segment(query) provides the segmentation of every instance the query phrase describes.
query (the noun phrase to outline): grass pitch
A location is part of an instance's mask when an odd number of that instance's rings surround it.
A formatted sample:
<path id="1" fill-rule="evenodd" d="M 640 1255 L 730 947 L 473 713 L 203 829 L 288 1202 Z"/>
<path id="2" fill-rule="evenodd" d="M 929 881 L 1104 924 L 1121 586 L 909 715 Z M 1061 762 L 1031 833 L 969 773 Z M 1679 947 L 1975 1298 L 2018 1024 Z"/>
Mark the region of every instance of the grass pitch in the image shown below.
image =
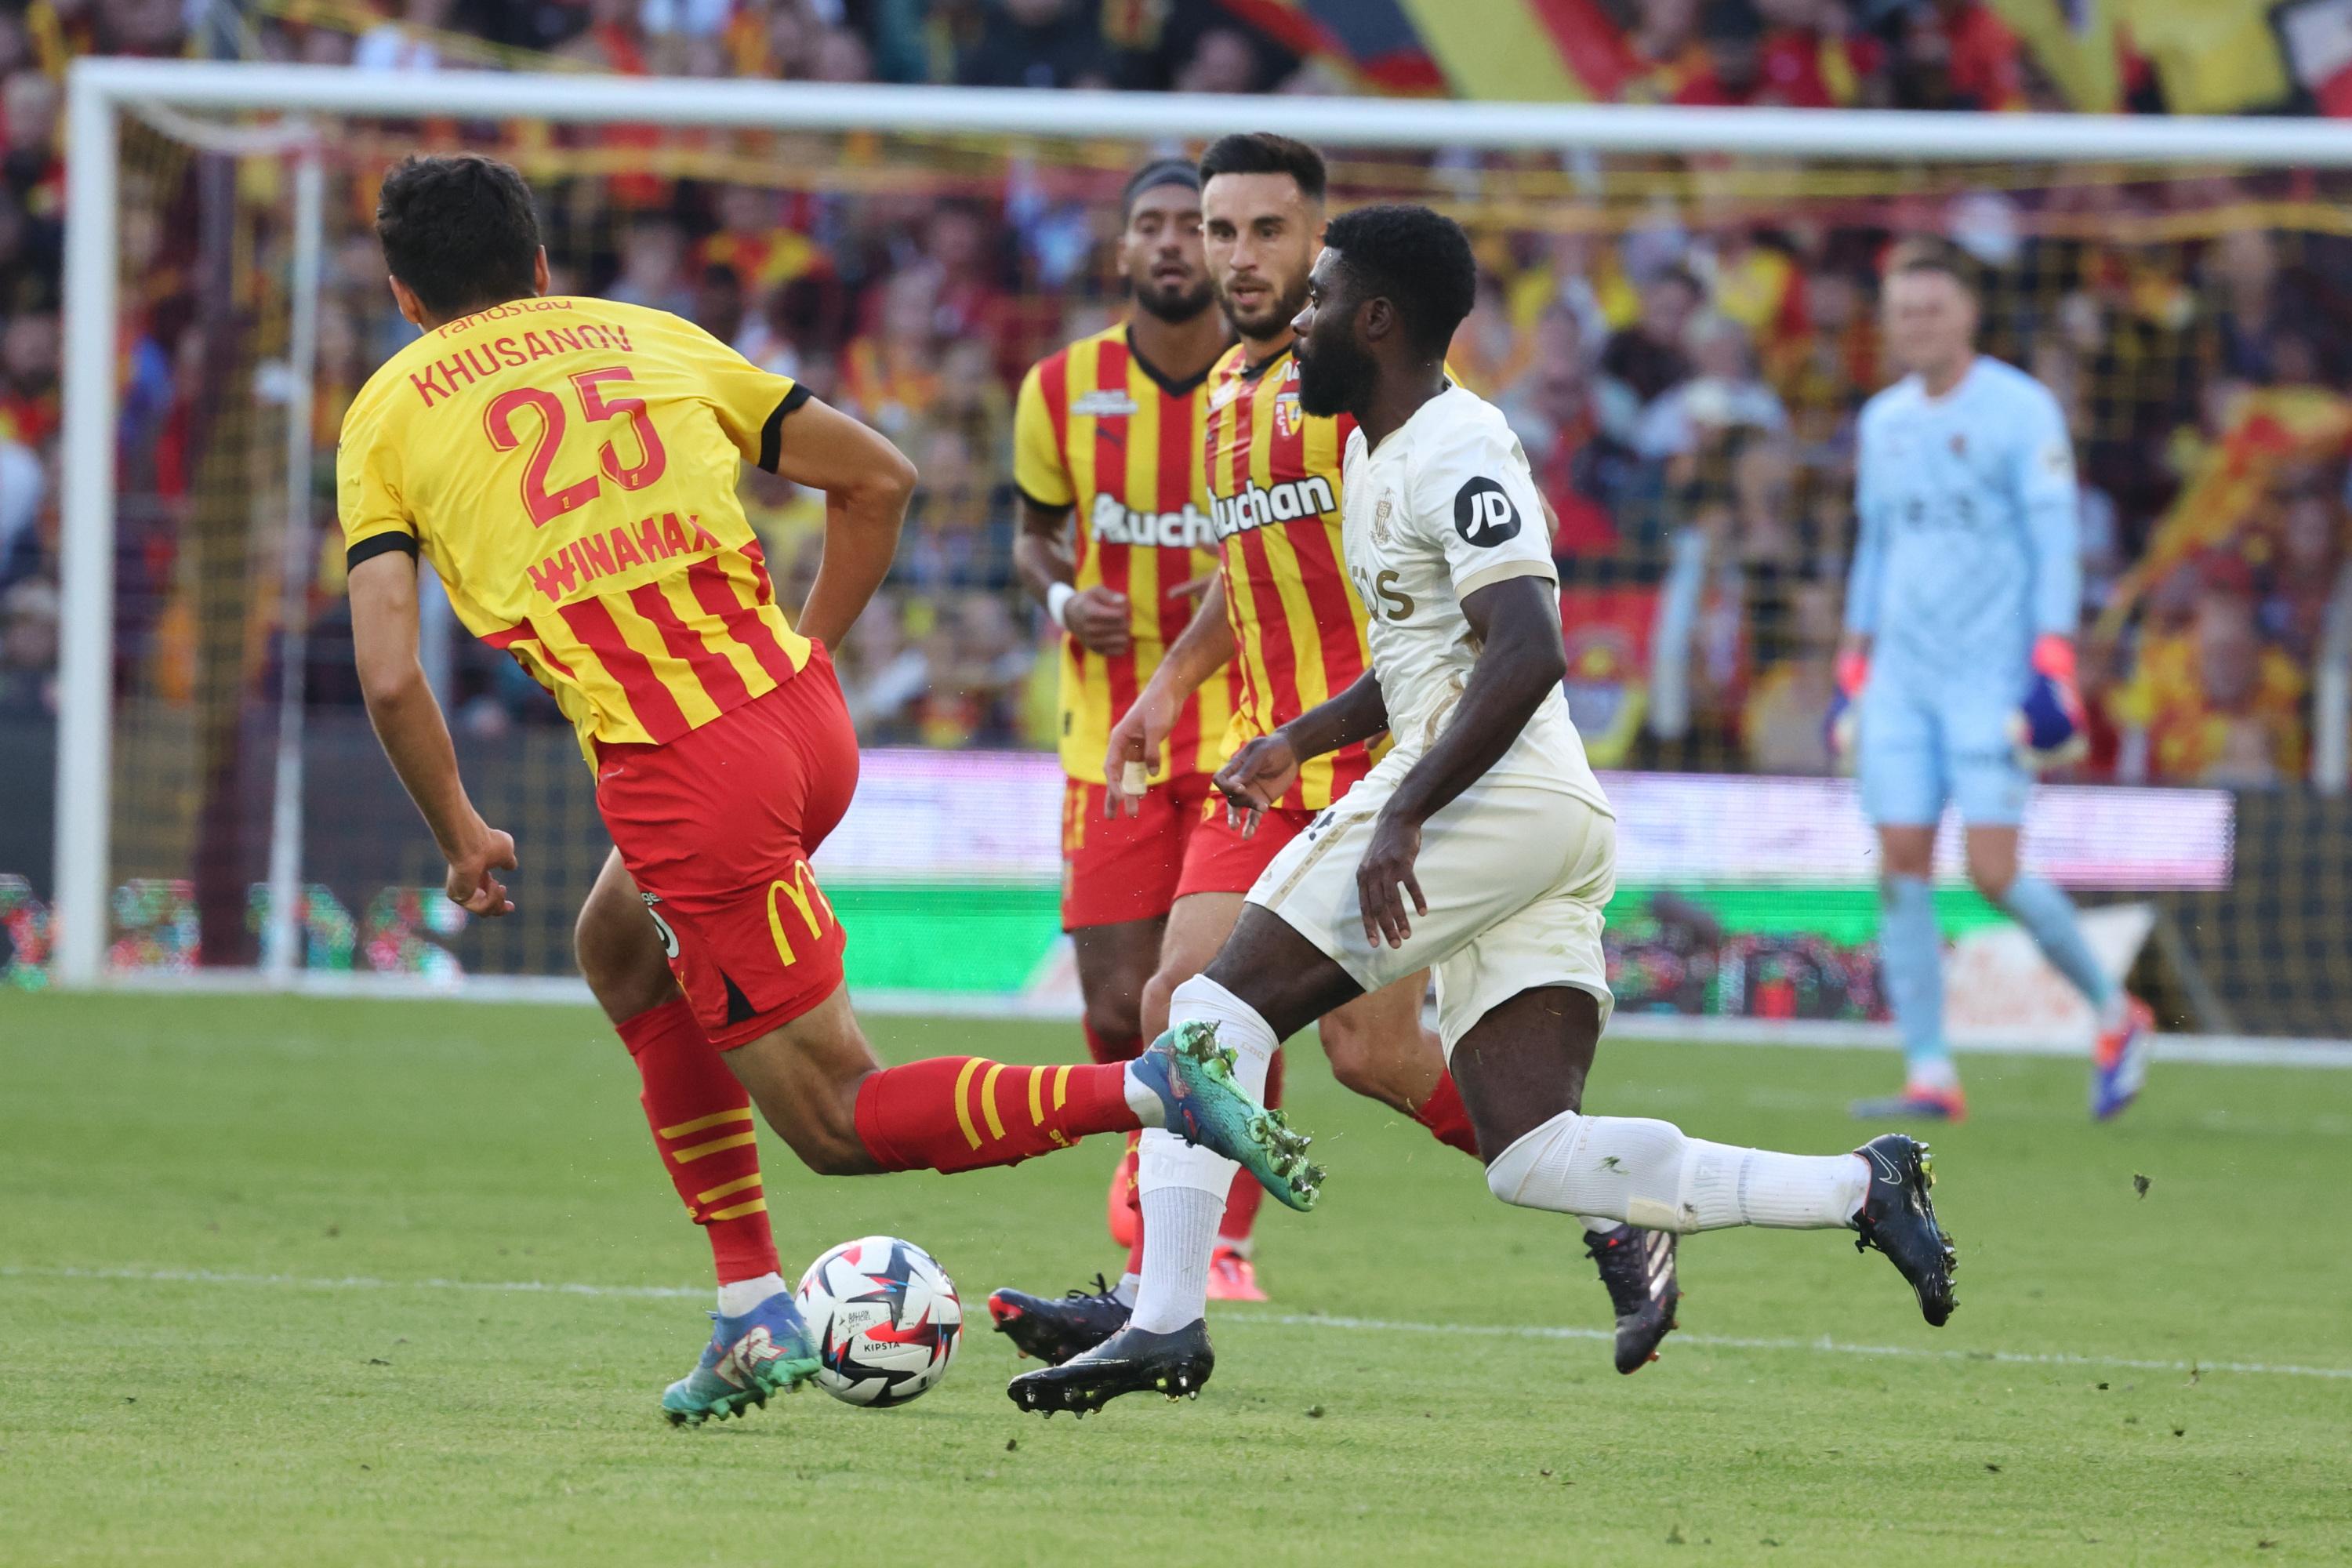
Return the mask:
<path id="1" fill-rule="evenodd" d="M 1085 1423 L 1022 1415 L 1001 1392 L 1018 1364 L 981 1309 L 995 1284 L 1059 1289 L 1115 1263 L 1100 1218 L 1111 1143 L 978 1176 L 816 1180 L 770 1141 L 768 1193 L 789 1270 L 836 1240 L 888 1230 L 929 1247 L 956 1276 L 976 1325 L 944 1385 L 905 1411 L 859 1412 L 810 1391 L 736 1424 L 672 1431 L 655 1405 L 703 1339 L 707 1257 L 648 1148 L 624 1051 L 587 1010 L 252 998 L 0 998 L 0 1560 L 12 1563 L 608 1563 L 1196 1562 L 2352 1562 L 2352 1073 L 2160 1067 L 2146 1100 L 2115 1127 L 2087 1126 L 2078 1067 L 1997 1058 L 1969 1063 L 1974 1122 L 1935 1134 L 1940 1210 L 1961 1245 L 1960 1308 L 1950 1329 L 1928 1331 L 1893 1269 L 1835 1234 L 1713 1233 L 1685 1245 L 1684 1326 L 1661 1363 L 1622 1379 L 1606 1363 L 1606 1307 L 1570 1221 L 1496 1205 L 1470 1164 L 1297 1056 L 1291 1105 L 1333 1172 L 1317 1215 L 1265 1211 L 1260 1261 L 1277 1303 L 1213 1315 L 1221 1365 L 1197 1404 L 1129 1398 Z M 1845 1099 L 1889 1085 L 1885 1055 L 1611 1044 L 1594 1078 L 1592 1109 L 1666 1117 L 1713 1138 L 1824 1151 L 1852 1144 Z M 885 1019 L 873 1026 L 884 1053 L 1076 1057 L 1075 1029 Z"/>

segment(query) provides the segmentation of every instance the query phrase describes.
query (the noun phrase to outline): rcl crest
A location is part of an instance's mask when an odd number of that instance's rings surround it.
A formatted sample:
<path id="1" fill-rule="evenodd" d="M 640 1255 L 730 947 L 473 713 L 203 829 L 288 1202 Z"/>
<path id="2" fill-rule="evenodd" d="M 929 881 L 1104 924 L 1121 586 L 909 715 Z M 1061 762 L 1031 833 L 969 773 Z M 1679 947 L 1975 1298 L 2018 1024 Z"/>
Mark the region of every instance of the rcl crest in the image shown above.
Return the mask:
<path id="1" fill-rule="evenodd" d="M 1300 407 L 1297 395 L 1294 392 L 1285 392 L 1277 395 L 1275 403 L 1275 419 L 1278 433 L 1286 437 L 1295 435 L 1303 426 L 1305 416 Z"/>

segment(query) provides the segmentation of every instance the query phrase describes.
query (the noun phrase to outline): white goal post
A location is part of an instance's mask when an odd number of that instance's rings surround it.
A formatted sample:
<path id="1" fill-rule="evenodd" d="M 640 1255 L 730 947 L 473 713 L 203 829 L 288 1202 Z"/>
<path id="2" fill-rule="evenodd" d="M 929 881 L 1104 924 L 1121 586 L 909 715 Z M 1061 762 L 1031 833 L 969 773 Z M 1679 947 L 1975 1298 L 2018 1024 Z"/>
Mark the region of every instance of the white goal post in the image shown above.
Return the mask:
<path id="1" fill-rule="evenodd" d="M 2352 126 L 2329 121 L 1579 106 L 1274 97 L 1192 96 L 446 72 L 389 73 L 331 68 L 84 58 L 70 70 L 63 364 L 62 599 L 54 885 L 54 982 L 86 988 L 108 981 L 110 768 L 114 626 L 116 361 L 121 114 L 312 114 L 844 132 L 883 127 L 894 132 L 1178 142 L 1239 129 L 1276 130 L 1325 144 L 1951 163 L 2089 163 L 2141 167 L 2352 168 Z M 299 869 L 283 858 L 294 835 L 281 817 L 296 795 L 281 774 L 271 882 L 289 889 Z M 319 202 L 315 165 L 297 157 L 296 202 Z M 306 431 L 289 437 L 289 471 L 309 465 Z M 298 307 L 294 363 L 308 353 Z M 290 920 L 291 899 L 278 898 L 273 918 Z M 290 943 L 264 944 L 284 966 Z"/>

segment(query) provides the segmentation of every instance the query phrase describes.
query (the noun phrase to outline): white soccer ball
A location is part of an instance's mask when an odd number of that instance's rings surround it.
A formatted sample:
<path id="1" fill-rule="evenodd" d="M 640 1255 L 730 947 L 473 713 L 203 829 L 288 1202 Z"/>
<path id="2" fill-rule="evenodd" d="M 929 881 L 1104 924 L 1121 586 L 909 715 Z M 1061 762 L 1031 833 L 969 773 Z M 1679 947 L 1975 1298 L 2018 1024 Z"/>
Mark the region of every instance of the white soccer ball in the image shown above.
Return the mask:
<path id="1" fill-rule="evenodd" d="M 912 1242 L 876 1235 L 834 1247 L 810 1265 L 796 1289 L 799 1306 L 818 1345 L 820 1366 L 814 1381 L 835 1397 L 853 1405 L 883 1408 L 910 1402 L 940 1382 L 961 1343 L 963 1313 L 954 1283 L 936 1260 Z"/>

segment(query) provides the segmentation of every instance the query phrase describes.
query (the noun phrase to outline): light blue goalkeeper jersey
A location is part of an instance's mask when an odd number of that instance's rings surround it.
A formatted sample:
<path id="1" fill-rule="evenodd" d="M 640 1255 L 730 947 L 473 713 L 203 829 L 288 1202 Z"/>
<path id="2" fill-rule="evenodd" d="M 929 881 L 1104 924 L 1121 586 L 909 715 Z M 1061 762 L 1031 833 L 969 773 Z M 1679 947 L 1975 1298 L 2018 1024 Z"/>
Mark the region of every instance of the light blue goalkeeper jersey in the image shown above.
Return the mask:
<path id="1" fill-rule="evenodd" d="M 2026 689 L 2032 642 L 2042 633 L 2075 634 L 2081 590 L 2076 483 L 2071 443 L 2059 403 L 2042 384 L 2008 363 L 1979 355 L 1958 385 L 1940 399 L 1930 398 L 1914 375 L 1871 398 L 1860 418 L 1856 504 L 1860 530 L 1845 603 L 1845 628 L 1873 637 L 1873 678 L 1930 700 L 1980 694 L 2013 703 Z"/>

